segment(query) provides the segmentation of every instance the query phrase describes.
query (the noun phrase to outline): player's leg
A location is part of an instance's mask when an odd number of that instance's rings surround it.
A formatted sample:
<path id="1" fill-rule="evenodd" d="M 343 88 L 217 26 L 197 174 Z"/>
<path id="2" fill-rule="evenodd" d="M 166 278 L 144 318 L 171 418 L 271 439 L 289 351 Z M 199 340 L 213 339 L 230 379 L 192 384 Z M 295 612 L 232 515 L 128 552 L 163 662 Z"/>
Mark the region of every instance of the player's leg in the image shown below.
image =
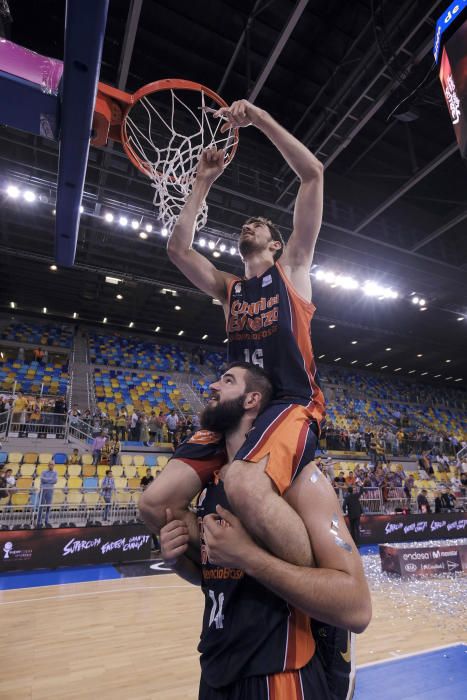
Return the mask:
<path id="1" fill-rule="evenodd" d="M 312 550 L 307 532 L 302 520 L 282 496 L 302 468 L 313 459 L 317 441 L 317 435 L 310 421 L 310 417 L 304 407 L 287 404 L 272 404 L 256 419 L 254 427 L 225 476 L 224 484 L 227 496 L 232 508 L 252 535 L 258 539 L 278 557 L 297 565 L 308 566 L 312 565 Z"/>

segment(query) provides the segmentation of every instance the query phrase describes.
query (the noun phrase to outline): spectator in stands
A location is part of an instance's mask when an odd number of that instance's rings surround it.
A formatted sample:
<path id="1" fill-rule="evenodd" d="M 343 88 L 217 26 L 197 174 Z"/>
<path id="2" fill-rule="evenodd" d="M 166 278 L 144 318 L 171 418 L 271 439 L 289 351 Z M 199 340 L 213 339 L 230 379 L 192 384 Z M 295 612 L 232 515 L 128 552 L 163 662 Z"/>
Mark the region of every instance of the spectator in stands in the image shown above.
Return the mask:
<path id="1" fill-rule="evenodd" d="M 158 429 L 157 418 L 155 410 L 152 410 L 150 416 L 148 420 L 149 442 L 151 443 L 158 442 L 156 438 L 157 432 L 158 434 Z"/>
<path id="2" fill-rule="evenodd" d="M 156 414 L 156 429 L 155 438 L 158 443 L 160 443 L 164 441 L 163 429 L 165 424 L 164 418 L 161 413 L 160 410 L 157 416 Z"/>
<path id="3" fill-rule="evenodd" d="M 121 444 L 119 440 L 115 436 L 109 443 L 109 462 L 111 467 L 117 464 L 119 454 L 121 450 Z"/>
<path id="4" fill-rule="evenodd" d="M 414 486 L 414 480 L 413 476 L 408 475 L 410 476 L 407 476 L 404 482 L 404 492 L 406 496 L 407 500 L 407 505 L 410 509 L 410 505 L 412 496 L 412 490 Z"/>
<path id="5" fill-rule="evenodd" d="M 102 451 L 107 440 L 107 436 L 106 438 L 101 430 L 94 439 L 92 446 L 93 463 L 96 467 L 100 462 Z"/>
<path id="6" fill-rule="evenodd" d="M 6 489 L 6 493 L 9 498 L 8 504 L 11 505 L 11 498 L 13 494 L 16 490 L 16 482 L 15 478 L 11 469 L 6 469 L 4 473 L 4 477 Z"/>
<path id="7" fill-rule="evenodd" d="M 461 485 L 460 489 L 462 496 L 466 497 L 467 487 L 467 473 L 463 471 L 460 475 L 460 479 Z"/>
<path id="8" fill-rule="evenodd" d="M 106 504 L 104 511 L 104 520 L 108 520 L 108 516 L 110 512 L 112 497 L 113 493 L 116 491 L 115 482 L 112 473 L 111 469 L 106 470 L 106 475 L 103 479 L 101 483 L 101 493 L 104 500 Z"/>
<path id="9" fill-rule="evenodd" d="M 435 513 L 441 513 L 443 508 L 442 500 L 440 491 L 436 491 L 435 494 L 434 505 L 435 509 Z"/>
<path id="10" fill-rule="evenodd" d="M 141 478 L 140 485 L 144 491 L 154 480 L 154 478 L 151 472 L 151 469 L 147 467 L 145 476 Z"/>
<path id="11" fill-rule="evenodd" d="M 349 530 L 356 547 L 359 543 L 360 525 L 360 518 L 362 514 L 362 508 L 360 502 L 360 495 L 354 492 L 352 486 L 349 486 L 343 501 L 343 512 L 348 515 L 349 521 Z"/>
<path id="12" fill-rule="evenodd" d="M 142 441 L 144 446 L 149 447 L 149 440 L 150 436 L 149 431 L 148 419 L 146 415 L 141 415 L 140 420 L 140 433 L 139 437 L 140 441 Z"/>
<path id="13" fill-rule="evenodd" d="M 21 346 L 18 350 L 18 354 L 17 359 L 18 363 L 24 364 L 25 358 L 24 348 L 22 347 Z"/>
<path id="14" fill-rule="evenodd" d="M 338 496 L 342 496 L 347 487 L 346 482 L 343 471 L 341 471 L 338 476 L 334 479 L 334 488 Z"/>
<path id="15" fill-rule="evenodd" d="M 193 426 L 194 432 L 198 431 L 200 428 L 200 420 L 198 414 L 193 414 L 191 418 Z"/>
<path id="16" fill-rule="evenodd" d="M 43 360 L 43 356 L 44 354 L 41 348 L 40 347 L 36 347 L 33 352 L 34 358 L 37 363 L 41 365 Z"/>
<path id="17" fill-rule="evenodd" d="M 377 440 L 374 434 L 372 432 L 368 434 L 370 437 L 368 447 L 368 453 L 370 461 L 374 466 L 377 464 Z"/>
<path id="18" fill-rule="evenodd" d="M 452 511 L 455 509 L 457 500 L 453 493 L 451 489 L 447 487 L 444 487 L 442 492 L 441 499 L 442 505 L 444 511 Z"/>
<path id="19" fill-rule="evenodd" d="M 134 408 L 131 416 L 130 423 L 130 437 L 131 441 L 139 441 L 139 418 L 138 414 Z"/>
<path id="20" fill-rule="evenodd" d="M 39 511 L 37 523 L 37 527 L 41 527 L 43 518 L 45 515 L 45 526 L 50 526 L 49 517 L 50 506 L 53 499 L 53 493 L 54 487 L 57 482 L 58 476 L 55 470 L 55 465 L 53 461 L 48 462 L 48 469 L 42 472 L 40 478 L 40 484 L 41 488 L 39 506 Z"/>
<path id="21" fill-rule="evenodd" d="M 167 415 L 165 420 L 167 428 L 168 434 L 168 440 L 173 443 L 175 439 L 177 428 L 179 423 L 179 419 L 175 412 L 175 409 L 172 409 L 168 415 Z"/>
<path id="22" fill-rule="evenodd" d="M 0 499 L 6 498 L 8 494 L 7 493 L 6 487 L 7 487 L 4 467 L 0 467 Z"/>
<path id="23" fill-rule="evenodd" d="M 125 411 L 120 411 L 117 416 L 115 423 L 116 431 L 116 437 L 122 441 L 125 441 L 127 438 L 127 419 L 128 421 L 127 415 Z"/>
<path id="24" fill-rule="evenodd" d="M 78 448 L 74 448 L 72 453 L 68 461 L 68 464 L 75 465 L 77 465 L 81 464 L 81 456 L 79 452 Z"/>
<path id="25" fill-rule="evenodd" d="M 353 471 L 349 471 L 349 473 L 347 477 L 346 476 L 345 481 L 347 488 L 350 487 L 354 487 L 356 480 Z"/>
<path id="26" fill-rule="evenodd" d="M 417 501 L 418 511 L 421 513 L 431 513 L 431 508 L 427 496 L 427 489 L 422 489 L 417 497 Z"/>
<path id="27" fill-rule="evenodd" d="M 28 405 L 28 401 L 26 397 L 19 391 L 14 400 L 13 405 L 13 422 L 23 426 L 26 420 L 26 410 Z"/>

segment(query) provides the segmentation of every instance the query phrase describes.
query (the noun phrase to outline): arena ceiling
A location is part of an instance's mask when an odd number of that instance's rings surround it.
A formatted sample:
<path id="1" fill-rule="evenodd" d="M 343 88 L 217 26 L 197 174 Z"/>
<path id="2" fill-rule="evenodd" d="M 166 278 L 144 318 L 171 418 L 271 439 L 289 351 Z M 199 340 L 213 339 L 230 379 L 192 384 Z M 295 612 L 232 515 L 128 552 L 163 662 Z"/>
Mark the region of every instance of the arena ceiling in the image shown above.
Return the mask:
<path id="1" fill-rule="evenodd" d="M 449 3 L 444 1 L 336 0 L 218 0 L 212 3 L 201 0 L 110 0 L 100 80 L 131 92 L 146 83 L 165 77 L 183 77 L 217 89 L 228 102 L 250 95 L 308 146 L 325 164 L 325 208 L 312 274 L 320 270 L 349 275 L 361 282 L 370 279 L 400 292 L 397 300 L 369 298 L 359 290 L 344 290 L 313 278 L 315 304 L 314 341 L 317 355 L 359 367 L 367 364 L 427 378 L 441 373 L 441 379 L 464 377 L 467 321 L 467 288 L 466 269 L 467 171 L 458 149 L 433 62 L 432 50 L 435 21 Z M 0 304 L 5 312 L 13 299 L 18 311 L 39 313 L 44 305 L 53 316 L 100 322 L 107 316 L 110 325 L 150 331 L 159 326 L 164 337 L 173 338 L 183 329 L 184 338 L 198 342 L 205 333 L 210 343 L 221 344 L 224 338 L 221 309 L 195 290 L 168 261 L 149 182 L 130 164 L 118 145 L 90 151 L 75 267 L 52 271 L 54 244 L 54 204 L 58 149 L 55 142 L 0 126 Z M 237 156 L 210 193 L 206 238 L 232 245 L 246 216 L 267 214 L 289 234 L 297 183 L 277 153 L 261 134 L 250 128 L 242 131 Z M 10 0 L 12 20 L 9 39 L 47 56 L 62 59 L 65 1 L 45 0 L 36 4 Z M 144 241 L 131 229 L 105 223 L 103 214 L 111 209 L 155 226 Z M 34 189 L 43 200 L 20 205 L 3 194 L 10 183 Z M 216 261 L 225 270 L 241 273 L 240 257 L 224 252 Z M 414 292 L 426 301 L 426 312 L 410 301 Z M 117 287 L 104 281 L 107 274 L 124 280 Z M 175 289 L 177 296 L 162 292 L 163 288 Z"/>

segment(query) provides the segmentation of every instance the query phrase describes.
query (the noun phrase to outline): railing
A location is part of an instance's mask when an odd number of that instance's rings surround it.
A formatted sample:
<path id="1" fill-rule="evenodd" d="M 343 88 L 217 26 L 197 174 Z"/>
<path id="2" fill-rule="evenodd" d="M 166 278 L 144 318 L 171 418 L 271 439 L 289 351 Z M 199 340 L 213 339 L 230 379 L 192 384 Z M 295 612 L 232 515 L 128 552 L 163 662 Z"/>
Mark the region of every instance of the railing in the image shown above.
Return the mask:
<path id="1" fill-rule="evenodd" d="M 10 410 L 7 410 L 0 413 L 0 440 L 5 438 L 7 434 L 10 418 Z"/>
<path id="2" fill-rule="evenodd" d="M 94 437 L 94 431 L 91 424 L 77 417 L 70 415 L 67 421 L 67 430 L 66 434 L 68 438 L 71 437 L 84 442 L 89 443 Z"/>
<path id="3" fill-rule="evenodd" d="M 66 413 L 60 413 L 38 412 L 39 418 L 32 417 L 37 414 L 33 411 L 24 411 L 20 413 L 12 413 L 11 420 L 8 431 L 8 437 L 52 437 L 58 439 L 65 438 L 67 417 Z"/>
<path id="4" fill-rule="evenodd" d="M 327 450 L 351 452 L 365 452 L 374 463 L 382 463 L 386 461 L 390 461 L 395 457 L 407 457 L 417 455 L 427 452 L 434 456 L 437 454 L 455 457 L 456 453 L 456 446 L 450 442 L 445 440 L 441 443 L 436 440 L 406 439 L 402 440 L 388 441 L 384 440 L 383 451 L 373 449 L 368 447 L 363 439 L 345 438 L 341 437 L 340 431 L 336 431 L 328 430 L 324 436 Z"/>
<path id="5" fill-rule="evenodd" d="M 10 489 L 10 493 L 0 500 L 0 527 L 9 529 L 30 528 L 45 526 L 55 527 L 72 524 L 79 527 L 92 523 L 108 524 L 118 522 L 131 522 L 138 519 L 138 498 L 143 489 L 117 489 L 109 499 L 105 499 L 100 488 L 92 489 L 77 489 L 45 487 L 37 489 Z"/>

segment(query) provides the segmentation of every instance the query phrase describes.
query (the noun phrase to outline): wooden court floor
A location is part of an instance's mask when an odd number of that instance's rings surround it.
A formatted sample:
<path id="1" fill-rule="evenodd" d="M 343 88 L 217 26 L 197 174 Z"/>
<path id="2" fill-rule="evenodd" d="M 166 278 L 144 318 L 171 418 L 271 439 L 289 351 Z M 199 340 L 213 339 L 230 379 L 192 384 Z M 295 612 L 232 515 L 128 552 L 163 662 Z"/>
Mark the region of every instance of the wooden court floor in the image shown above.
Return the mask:
<path id="1" fill-rule="evenodd" d="M 197 647 L 202 611 L 202 595 L 198 589 L 170 574 L 166 575 L 0 591 L 0 700 L 196 700 L 199 671 Z M 357 665 L 465 640 L 465 611 L 448 617 L 431 609 L 429 602 L 415 595 L 407 597 L 404 605 L 380 587 L 373 595 L 373 619 L 368 629 L 357 641 Z M 447 595 L 451 581 L 445 580 L 445 585 Z"/>

